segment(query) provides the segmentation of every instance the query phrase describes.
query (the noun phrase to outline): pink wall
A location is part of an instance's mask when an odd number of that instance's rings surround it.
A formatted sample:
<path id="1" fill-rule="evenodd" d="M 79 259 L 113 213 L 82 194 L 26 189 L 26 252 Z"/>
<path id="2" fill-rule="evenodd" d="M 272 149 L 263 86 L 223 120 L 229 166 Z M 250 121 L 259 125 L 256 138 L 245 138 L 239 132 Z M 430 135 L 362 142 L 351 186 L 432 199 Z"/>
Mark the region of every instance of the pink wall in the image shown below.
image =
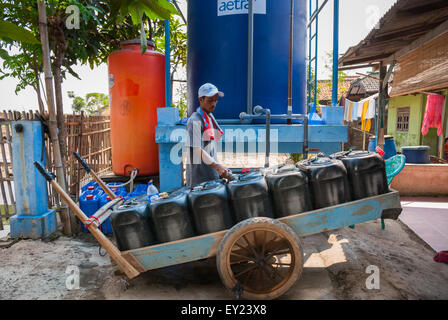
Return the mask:
<path id="1" fill-rule="evenodd" d="M 390 186 L 393 189 L 399 191 L 400 195 L 405 196 L 448 196 L 448 164 L 406 164 L 402 171 L 394 178 Z"/>

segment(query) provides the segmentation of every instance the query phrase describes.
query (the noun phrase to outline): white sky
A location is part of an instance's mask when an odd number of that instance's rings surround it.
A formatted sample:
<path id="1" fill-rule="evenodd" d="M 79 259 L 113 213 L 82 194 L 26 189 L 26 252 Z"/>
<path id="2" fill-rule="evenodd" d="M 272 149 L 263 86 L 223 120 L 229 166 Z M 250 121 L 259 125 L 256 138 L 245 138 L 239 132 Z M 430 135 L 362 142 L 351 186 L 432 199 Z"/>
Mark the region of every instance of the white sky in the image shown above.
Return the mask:
<path id="1" fill-rule="evenodd" d="M 339 54 L 343 54 L 348 48 L 357 44 L 366 36 L 376 23 L 389 9 L 397 0 L 340 0 Z M 93 92 L 98 92 L 108 94 L 108 86 L 107 65 L 104 64 L 92 70 L 87 66 L 78 65 L 73 68 L 80 76 L 82 80 L 79 80 L 69 75 L 62 85 L 64 107 L 64 111 L 68 113 L 72 113 L 71 106 L 72 100 L 68 98 L 67 91 L 72 90 L 78 95 L 84 97 L 86 93 Z M 14 92 L 18 81 L 13 78 L 7 78 L 0 81 L 0 92 L 1 96 L 0 107 L 0 111 L 5 110 L 15 110 L 24 111 L 32 109 L 38 110 L 36 94 L 32 88 L 28 88 L 19 92 L 17 96 Z M 324 70 L 325 60 L 325 52 L 332 52 L 333 40 L 333 0 L 329 0 L 326 6 L 321 12 L 319 16 L 319 38 L 318 49 L 319 53 L 318 64 L 318 79 L 327 79 L 331 76 Z M 186 17 L 186 0 L 177 0 L 177 1 Z M 361 70 L 349 71 L 346 74 L 355 74 L 355 72 L 364 72 Z M 319 0 L 319 4 L 323 4 L 323 0 Z M 312 0 L 313 6 L 316 0 Z M 4 63 L 1 58 L 0 63 Z M 177 100 L 175 96 L 173 100 Z"/>

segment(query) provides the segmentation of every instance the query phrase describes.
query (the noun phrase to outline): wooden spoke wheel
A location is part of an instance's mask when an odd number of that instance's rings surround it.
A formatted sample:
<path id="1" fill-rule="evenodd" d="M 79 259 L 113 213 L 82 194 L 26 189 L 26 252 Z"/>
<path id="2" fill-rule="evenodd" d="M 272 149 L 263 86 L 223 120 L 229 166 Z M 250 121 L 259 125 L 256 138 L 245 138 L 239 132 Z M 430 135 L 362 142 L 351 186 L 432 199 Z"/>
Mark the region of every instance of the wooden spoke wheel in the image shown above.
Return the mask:
<path id="1" fill-rule="evenodd" d="M 237 298 L 254 299 L 274 299 L 284 294 L 300 278 L 303 267 L 303 250 L 298 236 L 289 226 L 276 220 L 264 217 L 257 217 L 242 221 L 229 230 L 221 242 L 217 254 L 217 268 L 223 284 L 234 293 Z"/>

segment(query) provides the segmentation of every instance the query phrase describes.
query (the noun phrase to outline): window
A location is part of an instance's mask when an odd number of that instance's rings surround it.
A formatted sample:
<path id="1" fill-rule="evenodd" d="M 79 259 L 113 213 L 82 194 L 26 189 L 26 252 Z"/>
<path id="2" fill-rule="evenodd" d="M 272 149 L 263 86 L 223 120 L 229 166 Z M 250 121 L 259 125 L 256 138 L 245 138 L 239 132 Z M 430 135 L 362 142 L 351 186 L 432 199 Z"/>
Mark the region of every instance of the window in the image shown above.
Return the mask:
<path id="1" fill-rule="evenodd" d="M 399 107 L 397 111 L 397 116 L 396 131 L 399 132 L 408 132 L 409 127 L 410 107 Z"/>

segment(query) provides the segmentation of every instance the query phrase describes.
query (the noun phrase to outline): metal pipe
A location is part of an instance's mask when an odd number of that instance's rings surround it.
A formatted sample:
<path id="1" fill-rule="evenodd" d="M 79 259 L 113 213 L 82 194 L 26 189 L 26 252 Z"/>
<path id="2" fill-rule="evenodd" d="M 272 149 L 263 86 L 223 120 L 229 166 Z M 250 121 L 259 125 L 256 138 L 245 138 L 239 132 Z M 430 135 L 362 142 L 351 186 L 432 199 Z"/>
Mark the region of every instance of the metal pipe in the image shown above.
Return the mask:
<path id="1" fill-rule="evenodd" d="M 181 16 L 182 20 L 183 20 L 185 25 L 187 25 L 187 22 L 184 15 L 183 14 L 183 13 L 178 5 L 176 0 L 173 0 L 173 3 L 177 10 Z"/>
<path id="2" fill-rule="evenodd" d="M 271 113 L 270 109 L 265 109 L 258 105 L 254 107 L 253 112 L 254 115 L 264 115 L 266 118 L 266 127 L 265 125 L 266 131 L 266 135 L 265 139 L 266 143 L 265 150 L 265 168 L 269 168 L 270 145 L 270 123 Z"/>
<path id="3" fill-rule="evenodd" d="M 318 64 L 317 65 L 318 59 L 318 16 L 317 14 L 315 19 L 316 21 L 316 30 L 315 35 L 316 33 L 315 42 L 315 54 L 316 58 L 314 62 L 315 62 L 315 67 L 314 74 L 315 72 L 314 85 L 314 103 L 317 108 L 317 88 L 318 90 L 317 83 L 317 78 L 318 72 L 317 68 Z M 318 6 L 318 0 L 316 0 L 316 9 Z"/>
<path id="4" fill-rule="evenodd" d="M 265 168 L 268 168 L 269 166 L 270 147 L 270 116 L 271 114 L 270 109 L 266 109 L 266 142 L 265 153 Z"/>
<path id="5" fill-rule="evenodd" d="M 308 44 L 309 55 L 308 56 L 309 61 L 308 64 L 308 89 L 307 100 L 306 111 L 308 111 L 309 106 L 311 102 L 311 69 L 312 61 L 311 59 L 312 49 L 311 45 L 312 41 L 311 37 L 312 31 L 311 24 L 308 25 L 309 35 L 309 39 L 310 37 Z M 309 0 L 309 10 L 311 16 L 311 12 L 312 0 Z M 316 36 L 318 35 L 316 34 L 315 34 Z"/>
<path id="6" fill-rule="evenodd" d="M 329 0 L 325 0 L 323 4 L 319 7 L 319 9 L 318 10 L 316 6 L 316 10 L 318 11 L 314 11 L 314 12 L 311 16 L 311 6 L 310 7 L 310 12 L 311 18 L 310 16 L 310 21 L 309 21 L 307 26 L 308 28 L 311 24 L 313 22 L 320 12 L 325 6 L 328 1 Z"/>
<path id="7" fill-rule="evenodd" d="M 339 33 L 339 0 L 334 0 L 334 19 L 333 42 L 333 72 L 332 95 L 332 105 L 337 107 L 338 101 L 338 67 L 339 49 L 338 45 Z"/>
<path id="8" fill-rule="evenodd" d="M 307 115 L 299 114 L 290 114 L 292 115 L 284 114 L 271 114 L 270 117 L 272 119 L 305 119 Z M 243 120 L 250 119 L 262 119 L 266 118 L 266 115 L 262 114 L 248 114 L 244 112 L 242 112 L 239 117 Z"/>
<path id="9" fill-rule="evenodd" d="M 253 0 L 249 0 L 248 11 L 248 60 L 247 83 L 247 113 L 250 114 L 252 113 L 253 101 L 253 55 L 254 47 L 253 43 L 254 23 Z"/>
<path id="10" fill-rule="evenodd" d="M 289 55 L 288 60 L 289 58 L 288 67 L 288 90 L 287 111 L 287 115 L 292 114 L 292 72 L 293 50 L 293 29 L 294 7 L 294 0 L 290 0 L 290 4 L 289 25 Z M 291 120 L 289 118 L 287 124 L 291 124 Z"/>
<path id="11" fill-rule="evenodd" d="M 305 117 L 303 127 L 304 125 L 304 137 L 302 155 L 303 153 L 303 159 L 307 159 L 308 157 L 308 140 L 309 142 L 308 135 L 308 117 Z"/>
<path id="12" fill-rule="evenodd" d="M 217 119 L 218 124 L 225 124 L 223 125 L 230 124 L 250 124 L 251 121 L 242 119 Z"/>
<path id="13" fill-rule="evenodd" d="M 164 22 L 165 32 L 165 79 L 166 101 L 166 105 L 167 107 L 171 107 L 171 90 L 170 57 L 170 24 L 169 20 L 165 20 Z"/>

